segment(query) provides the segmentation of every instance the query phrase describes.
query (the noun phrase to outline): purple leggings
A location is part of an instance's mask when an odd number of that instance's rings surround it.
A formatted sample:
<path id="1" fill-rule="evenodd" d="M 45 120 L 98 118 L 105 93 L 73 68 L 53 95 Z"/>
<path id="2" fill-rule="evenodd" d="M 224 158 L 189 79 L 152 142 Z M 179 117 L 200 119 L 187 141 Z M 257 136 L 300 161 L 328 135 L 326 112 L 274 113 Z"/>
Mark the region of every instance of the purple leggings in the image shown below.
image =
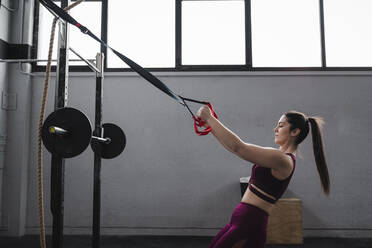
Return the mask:
<path id="1" fill-rule="evenodd" d="M 237 247 L 252 248 L 263 248 L 265 244 L 268 218 L 268 214 L 263 210 L 257 207 L 247 203 L 240 202 L 234 210 L 229 224 L 228 224 L 223 228 L 220 231 L 214 238 L 208 247 L 209 248 L 231 248 L 238 243 L 243 245 Z"/>

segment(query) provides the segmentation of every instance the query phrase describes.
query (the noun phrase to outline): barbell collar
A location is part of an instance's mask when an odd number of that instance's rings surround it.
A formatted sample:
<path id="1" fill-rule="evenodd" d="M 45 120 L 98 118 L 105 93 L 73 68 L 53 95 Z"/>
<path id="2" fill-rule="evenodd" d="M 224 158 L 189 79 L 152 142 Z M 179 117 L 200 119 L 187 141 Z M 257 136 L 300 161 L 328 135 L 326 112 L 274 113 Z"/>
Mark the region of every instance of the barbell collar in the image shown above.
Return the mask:
<path id="1" fill-rule="evenodd" d="M 109 138 L 103 138 L 95 136 L 92 136 L 92 139 L 94 139 L 105 144 L 110 144 L 111 143 L 111 139 Z"/>
<path id="2" fill-rule="evenodd" d="M 50 133 L 60 135 L 65 135 L 69 133 L 68 131 L 62 128 L 55 126 L 50 126 L 48 130 L 49 130 Z"/>

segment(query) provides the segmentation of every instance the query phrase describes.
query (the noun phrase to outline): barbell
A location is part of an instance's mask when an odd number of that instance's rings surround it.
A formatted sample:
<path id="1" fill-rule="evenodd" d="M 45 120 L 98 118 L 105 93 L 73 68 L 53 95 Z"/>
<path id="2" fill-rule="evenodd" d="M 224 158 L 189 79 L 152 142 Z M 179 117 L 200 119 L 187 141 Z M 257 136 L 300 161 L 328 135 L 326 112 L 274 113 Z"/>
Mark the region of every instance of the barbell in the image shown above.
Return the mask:
<path id="1" fill-rule="evenodd" d="M 91 124 L 87 116 L 82 112 L 74 108 L 69 107 L 65 107 L 56 110 L 49 115 L 44 122 L 42 128 L 42 140 L 46 148 L 50 153 L 58 155 L 63 158 L 69 158 L 74 157 L 82 153 L 88 146 L 90 144 L 93 151 L 101 157 L 107 159 L 114 158 L 122 153 L 126 145 L 126 137 L 121 128 L 114 124 L 110 123 L 106 123 L 102 125 L 102 137 L 93 136 Z"/>

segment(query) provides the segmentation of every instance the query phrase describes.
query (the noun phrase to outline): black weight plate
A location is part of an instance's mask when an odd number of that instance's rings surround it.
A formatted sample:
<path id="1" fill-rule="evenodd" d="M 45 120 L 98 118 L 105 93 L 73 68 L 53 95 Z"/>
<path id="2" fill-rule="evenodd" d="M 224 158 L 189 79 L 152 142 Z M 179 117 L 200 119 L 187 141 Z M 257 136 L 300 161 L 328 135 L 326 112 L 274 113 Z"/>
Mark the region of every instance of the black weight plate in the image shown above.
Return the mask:
<path id="1" fill-rule="evenodd" d="M 108 144 L 103 143 L 95 139 L 91 139 L 91 144 L 92 150 L 96 153 L 101 157 L 105 159 L 110 159 L 116 157 L 122 153 L 126 145 L 126 138 L 125 134 L 122 130 L 121 128 L 114 124 L 110 123 L 106 123 L 102 125 L 103 129 L 103 137 L 106 138 L 110 138 L 111 142 Z"/>
<path id="2" fill-rule="evenodd" d="M 42 128 L 42 139 L 44 144 L 48 151 L 53 154 L 57 154 L 63 158 L 69 158 L 77 156 L 85 150 L 89 144 L 92 134 L 92 130 L 90 122 L 86 115 L 82 112 L 76 109 L 68 107 L 64 107 L 66 108 L 61 108 L 55 111 L 48 116 L 45 121 Z M 59 127 L 68 131 L 68 134 L 64 135 L 59 135 L 48 132 L 51 126 Z"/>

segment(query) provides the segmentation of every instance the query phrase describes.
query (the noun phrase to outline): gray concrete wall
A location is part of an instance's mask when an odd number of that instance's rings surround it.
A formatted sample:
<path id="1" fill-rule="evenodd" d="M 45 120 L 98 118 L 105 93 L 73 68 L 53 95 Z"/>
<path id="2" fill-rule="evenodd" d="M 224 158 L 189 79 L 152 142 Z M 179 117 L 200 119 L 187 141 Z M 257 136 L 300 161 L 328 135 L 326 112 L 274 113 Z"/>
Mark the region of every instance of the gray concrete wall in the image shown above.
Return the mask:
<path id="1" fill-rule="evenodd" d="M 104 90 L 104 122 L 114 122 L 121 126 L 127 135 L 127 148 L 117 159 L 104 161 L 102 169 L 102 234 L 143 234 L 212 235 L 229 220 L 234 207 L 240 200 L 239 177 L 250 175 L 251 164 L 236 157 L 223 149 L 213 136 L 199 137 L 194 134 L 192 119 L 182 106 L 137 76 L 106 76 Z M 221 121 L 247 142 L 265 146 L 274 146 L 272 129 L 283 112 L 294 109 L 312 115 L 319 115 L 325 118 L 324 140 L 331 180 L 331 195 L 328 199 L 322 194 L 312 153 L 310 135 L 301 148 L 302 158 L 298 158 L 298 166 L 286 196 L 300 198 L 303 203 L 303 224 L 305 236 L 371 237 L 372 217 L 370 213 L 372 198 L 368 192 L 371 185 L 372 170 L 368 164 L 371 159 L 370 144 L 372 137 L 369 131 L 372 120 L 368 114 L 371 107 L 371 76 L 361 75 L 329 75 L 318 73 L 307 75 L 281 75 L 277 73 L 273 75 L 210 75 L 158 76 L 174 91 L 193 98 L 209 100 L 213 103 Z M 93 152 L 89 149 L 79 156 L 66 161 L 65 204 L 65 232 L 73 234 L 89 234 L 92 221 Z M 36 133 L 43 77 L 34 77 L 32 83 L 32 99 L 31 126 L 26 233 L 38 233 L 36 177 Z M 90 76 L 76 76 L 72 74 L 70 80 L 69 105 L 85 112 L 94 121 L 94 78 Z M 45 197 L 49 200 L 50 155 L 45 151 Z M 53 94 L 49 94 L 48 112 L 52 110 Z M 50 211 L 45 222 L 51 226 Z M 50 208 L 46 199 L 46 209 Z"/>

